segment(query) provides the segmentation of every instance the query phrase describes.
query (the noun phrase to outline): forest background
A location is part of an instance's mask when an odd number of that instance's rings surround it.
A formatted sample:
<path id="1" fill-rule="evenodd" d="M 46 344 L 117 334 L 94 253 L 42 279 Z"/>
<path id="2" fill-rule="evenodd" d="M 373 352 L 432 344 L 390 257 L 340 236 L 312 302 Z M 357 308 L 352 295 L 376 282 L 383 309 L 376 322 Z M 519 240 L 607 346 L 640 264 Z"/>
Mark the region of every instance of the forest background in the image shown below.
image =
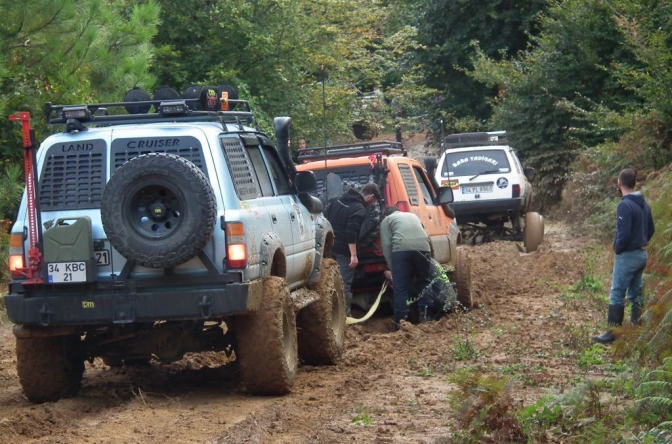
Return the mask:
<path id="1" fill-rule="evenodd" d="M 658 229 L 649 250 L 651 259 L 646 278 L 648 308 L 645 325 L 630 342 L 614 349 L 614 359 L 622 359 L 629 384 L 624 396 L 630 400 L 622 410 L 586 418 L 543 415 L 545 404 L 519 411 L 531 426 L 574 421 L 582 427 L 566 427 L 570 436 L 610 436 L 626 429 L 641 442 L 664 442 L 672 425 L 672 281 L 668 267 L 672 258 L 672 100 L 672 3 L 664 0 L 529 0 L 521 3 L 502 0 L 172 0 L 152 1 L 130 0 L 0 0 L 0 216 L 8 227 L 23 189 L 21 131 L 6 117 L 18 111 L 31 111 L 38 142 L 50 134 L 43 111 L 44 103 L 71 104 L 120 101 L 135 86 L 151 92 L 166 84 L 180 92 L 192 85 L 230 84 L 249 102 L 261 129 L 271 134 L 272 118 L 281 115 L 293 117 L 292 138 L 306 137 L 310 147 L 354 141 L 353 125 L 364 122 L 382 134 L 393 134 L 397 127 L 405 133 L 425 133 L 433 147 L 443 133 L 505 129 L 524 163 L 536 169 L 534 184 L 538 208 L 544 213 L 565 217 L 579 230 L 589 230 L 605 244 L 613 234 L 615 207 L 619 200 L 614 180 L 620 170 L 630 166 L 638 171 L 642 189 L 652 204 Z M 374 108 L 366 99 L 375 86 L 383 93 L 384 101 Z M 599 390 L 614 390 L 617 384 L 607 381 Z"/>

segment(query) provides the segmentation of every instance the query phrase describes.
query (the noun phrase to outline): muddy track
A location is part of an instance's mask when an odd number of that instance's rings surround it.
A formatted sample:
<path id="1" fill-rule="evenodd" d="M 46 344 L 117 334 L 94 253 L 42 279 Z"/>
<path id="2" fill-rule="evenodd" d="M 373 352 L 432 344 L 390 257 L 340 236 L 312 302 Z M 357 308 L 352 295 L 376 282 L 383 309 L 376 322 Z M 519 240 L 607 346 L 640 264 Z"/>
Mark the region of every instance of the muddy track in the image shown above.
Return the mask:
<path id="1" fill-rule="evenodd" d="M 236 363 L 229 363 L 218 353 L 191 354 L 174 364 L 112 370 L 101 362 L 87 363 L 81 392 L 76 398 L 32 406 L 21 393 L 17 375 L 14 339 L 6 319 L 0 327 L 0 442 L 77 444 L 86 443 L 326 443 L 341 442 L 446 443 L 458 419 L 450 402 L 452 386 L 447 377 L 466 366 L 488 374 L 506 375 L 509 369 L 517 369 L 521 375 L 513 394 L 515 403 L 528 403 L 540 397 L 546 388 L 563 387 L 576 371 L 576 360 L 561 351 L 571 338 L 570 331 L 582 324 L 593 326 L 601 319 L 602 311 L 574 310 L 561 298 L 562 291 L 582 277 L 587 240 L 574 236 L 564 224 L 547 223 L 545 240 L 537 253 L 523 254 L 514 242 L 499 242 L 467 247 L 470 251 L 474 300 L 480 307 L 466 314 L 452 314 L 436 322 L 420 326 L 405 325 L 401 332 L 392 333 L 390 320 L 379 316 L 361 325 L 347 327 L 344 359 L 338 365 L 322 367 L 300 366 L 292 394 L 282 397 L 252 397 L 245 392 Z"/>

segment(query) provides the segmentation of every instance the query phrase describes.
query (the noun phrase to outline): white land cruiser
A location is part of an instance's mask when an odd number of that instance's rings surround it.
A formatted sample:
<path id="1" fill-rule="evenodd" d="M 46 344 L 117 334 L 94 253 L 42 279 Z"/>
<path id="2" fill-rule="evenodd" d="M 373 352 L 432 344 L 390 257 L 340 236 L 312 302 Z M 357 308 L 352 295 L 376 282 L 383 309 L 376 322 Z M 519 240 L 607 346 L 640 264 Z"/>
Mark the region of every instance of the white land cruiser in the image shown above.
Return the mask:
<path id="1" fill-rule="evenodd" d="M 453 207 L 457 221 L 463 232 L 463 236 L 473 240 L 520 239 L 521 235 L 528 253 L 536 250 L 543 239 L 543 219 L 538 213 L 529 211 L 533 196 L 533 190 L 528 178 L 532 178 L 535 169 L 523 167 L 514 150 L 507 142 L 505 131 L 452 134 L 444 138 L 441 155 L 437 162 L 427 162 L 430 168 L 435 166 L 435 177 L 440 186 L 448 186 L 453 189 L 454 197 Z"/>
<path id="2" fill-rule="evenodd" d="M 345 312 L 341 277 L 335 262 L 327 258 L 334 238 L 331 226 L 321 213 L 323 204 L 309 193 L 316 190 L 316 179 L 311 171 L 297 172 L 288 154 L 289 118 L 276 117 L 274 124 L 278 148 L 259 130 L 246 101 L 239 100 L 230 86 L 191 88 L 181 96 L 169 87 L 151 97 L 141 90 L 131 90 L 122 103 L 46 106 L 47 122 L 57 130 L 34 151 L 28 113 L 19 113 L 24 129 L 27 186 L 10 239 L 10 285 L 5 301 L 8 316 L 15 324 L 18 375 L 25 394 L 32 402 L 52 401 L 77 393 L 87 361 L 99 356 L 110 365 L 177 361 L 187 352 L 208 350 L 236 356 L 247 392 L 255 394 L 282 394 L 291 390 L 299 359 L 310 364 L 333 364 L 341 357 L 344 342 Z M 33 163 L 38 178 L 30 180 Z M 102 108 L 115 108 L 110 116 Z"/>

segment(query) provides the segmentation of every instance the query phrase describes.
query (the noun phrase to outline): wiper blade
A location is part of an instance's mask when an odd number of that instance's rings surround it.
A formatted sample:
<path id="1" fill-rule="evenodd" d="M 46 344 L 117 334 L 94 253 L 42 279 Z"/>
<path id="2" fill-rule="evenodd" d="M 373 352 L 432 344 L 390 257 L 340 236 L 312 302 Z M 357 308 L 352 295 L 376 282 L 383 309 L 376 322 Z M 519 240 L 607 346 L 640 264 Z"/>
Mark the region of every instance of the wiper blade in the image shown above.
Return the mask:
<path id="1" fill-rule="evenodd" d="M 499 168 L 495 170 L 490 170 L 482 172 L 479 173 L 470 178 L 469 181 L 471 181 L 476 178 L 484 174 L 492 174 L 500 172 Z"/>

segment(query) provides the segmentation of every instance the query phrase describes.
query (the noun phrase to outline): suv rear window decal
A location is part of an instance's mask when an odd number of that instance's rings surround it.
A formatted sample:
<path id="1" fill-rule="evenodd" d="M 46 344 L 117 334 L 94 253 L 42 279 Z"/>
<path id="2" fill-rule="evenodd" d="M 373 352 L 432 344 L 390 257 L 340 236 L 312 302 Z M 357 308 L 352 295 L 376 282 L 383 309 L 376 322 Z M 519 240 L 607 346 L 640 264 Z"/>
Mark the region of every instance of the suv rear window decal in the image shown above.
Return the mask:
<path id="1" fill-rule="evenodd" d="M 406 189 L 410 204 L 415 206 L 419 205 L 419 200 L 417 187 L 415 182 L 413 173 L 409 165 L 403 164 L 399 164 L 398 166 L 404 185 Z"/>
<path id="2" fill-rule="evenodd" d="M 46 153 L 39 184 L 39 203 L 42 211 L 69 210 L 99 208 L 105 183 L 104 170 L 106 163 L 106 142 L 101 139 L 79 141 L 75 143 L 57 143 L 51 146 Z"/>
<path id="3" fill-rule="evenodd" d="M 487 172 L 495 172 L 508 173 L 511 169 L 505 151 L 501 150 L 484 150 L 480 151 L 456 152 L 447 152 L 442 171 L 442 177 L 457 176 L 470 176 L 480 174 Z"/>
<path id="4" fill-rule="evenodd" d="M 220 139 L 223 150 L 227 160 L 227 164 L 236 193 L 241 200 L 247 200 L 257 198 L 261 196 L 258 182 L 249 157 L 242 142 L 239 137 L 233 138 L 229 137 Z"/>
<path id="5" fill-rule="evenodd" d="M 207 175 L 207 170 L 204 166 L 201 143 L 195 137 L 189 136 L 180 136 L 178 137 L 154 137 L 132 138 L 120 138 L 113 140 L 110 151 L 112 158 L 110 176 L 122 165 L 126 162 L 142 154 L 157 153 L 167 153 L 176 155 L 184 158 L 190 161 L 200 169 Z"/>

